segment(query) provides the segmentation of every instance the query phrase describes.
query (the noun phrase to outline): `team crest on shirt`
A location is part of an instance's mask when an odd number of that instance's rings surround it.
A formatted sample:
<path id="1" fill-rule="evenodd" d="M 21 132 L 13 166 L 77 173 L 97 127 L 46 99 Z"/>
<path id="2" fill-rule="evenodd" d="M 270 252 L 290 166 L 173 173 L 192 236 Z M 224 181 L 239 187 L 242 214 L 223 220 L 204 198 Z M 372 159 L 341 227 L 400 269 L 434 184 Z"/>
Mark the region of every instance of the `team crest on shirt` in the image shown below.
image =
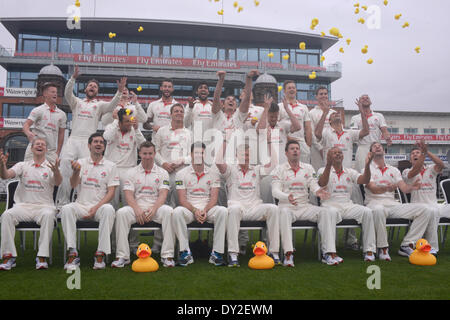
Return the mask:
<path id="1" fill-rule="evenodd" d="M 306 173 L 304 176 L 304 178 L 308 178 L 310 176 Z"/>
<path id="2" fill-rule="evenodd" d="M 350 140 L 349 137 L 346 137 L 346 141 L 349 141 Z"/>
<path id="3" fill-rule="evenodd" d="M 350 178 L 348 176 L 346 180 L 348 182 L 350 182 Z"/>
<path id="4" fill-rule="evenodd" d="M 96 109 L 97 107 L 97 105 L 95 105 L 91 108 Z"/>
<path id="5" fill-rule="evenodd" d="M 102 178 L 105 178 L 106 176 L 106 172 L 102 172 L 101 174 Z"/>
<path id="6" fill-rule="evenodd" d="M 44 175 L 42 175 L 44 179 L 48 178 L 48 173 L 46 172 L 44 173 L 42 174 Z"/>
<path id="7" fill-rule="evenodd" d="M 433 178 L 433 177 L 430 173 L 429 178 Z"/>
<path id="8" fill-rule="evenodd" d="M 208 187 L 209 186 L 211 185 L 211 181 L 209 179 L 207 182 Z"/>
<path id="9" fill-rule="evenodd" d="M 157 178 L 155 179 L 155 183 L 159 183 L 160 180 Z"/>
<path id="10" fill-rule="evenodd" d="M 254 172 L 252 175 L 253 178 L 256 178 L 256 174 Z"/>
<path id="11" fill-rule="evenodd" d="M 131 136 L 130 134 L 130 140 L 134 139 L 133 138 L 132 134 Z"/>
<path id="12" fill-rule="evenodd" d="M 393 178 L 394 176 L 391 172 L 390 176 Z"/>

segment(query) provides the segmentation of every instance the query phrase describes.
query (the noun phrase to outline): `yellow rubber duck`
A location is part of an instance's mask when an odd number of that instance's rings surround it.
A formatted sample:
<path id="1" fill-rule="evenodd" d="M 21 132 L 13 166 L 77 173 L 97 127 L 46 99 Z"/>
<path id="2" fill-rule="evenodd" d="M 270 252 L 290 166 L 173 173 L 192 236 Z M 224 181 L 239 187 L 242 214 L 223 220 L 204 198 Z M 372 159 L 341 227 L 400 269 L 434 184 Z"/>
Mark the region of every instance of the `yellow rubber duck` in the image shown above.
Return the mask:
<path id="1" fill-rule="evenodd" d="M 75 2 L 75 6 L 78 7 L 82 6 L 81 5 L 79 1 L 80 0 L 76 0 Z"/>
<path id="2" fill-rule="evenodd" d="M 283 88 L 283 86 L 278 86 L 278 92 L 281 92 Z"/>
<path id="3" fill-rule="evenodd" d="M 409 261 L 411 264 L 427 266 L 435 265 L 437 261 L 436 257 L 429 253 L 431 249 L 430 245 L 426 239 L 419 239 L 416 243 L 416 248 L 413 252 L 409 257 Z"/>
<path id="4" fill-rule="evenodd" d="M 401 18 L 402 14 L 398 14 L 394 16 L 396 20 L 399 20 Z"/>
<path id="5" fill-rule="evenodd" d="M 384 5 L 387 6 L 388 4 L 388 0 L 384 0 Z"/>
<path id="6" fill-rule="evenodd" d="M 138 29 L 138 32 L 140 32 L 144 31 L 144 29 L 141 25 Z"/>
<path id="7" fill-rule="evenodd" d="M 312 79 L 316 79 L 317 76 L 315 72 L 313 71 L 310 75 L 309 73 L 309 77 L 308 75 L 309 79 L 314 80 Z"/>
<path id="8" fill-rule="evenodd" d="M 325 57 L 323 56 L 321 56 L 320 60 L 322 63 L 325 59 Z"/>
<path id="9" fill-rule="evenodd" d="M 267 248 L 264 242 L 258 241 L 255 245 L 253 249 L 253 252 L 256 256 L 250 259 L 248 264 L 249 268 L 254 269 L 271 269 L 273 268 L 275 264 L 273 259 L 268 256 L 267 255 Z"/>
<path id="10" fill-rule="evenodd" d="M 366 12 L 368 8 L 366 5 L 365 5 L 361 6 L 361 8 L 363 8 Z"/>
<path id="11" fill-rule="evenodd" d="M 241 6 L 239 6 L 238 11 L 238 13 L 242 11 L 243 9 L 243 7 Z"/>
<path id="12" fill-rule="evenodd" d="M 254 0 L 255 6 L 259 6 L 260 2 L 260 1 L 255 0 L 255 2 Z"/>
<path id="13" fill-rule="evenodd" d="M 368 65 L 369 64 L 373 64 L 374 60 L 371 58 L 367 60 Z"/>
<path id="14" fill-rule="evenodd" d="M 351 42 L 351 39 L 347 39 L 346 41 L 349 46 Z"/>
<path id="15" fill-rule="evenodd" d="M 344 51 L 343 47 L 340 47 L 339 52 L 344 53 Z"/>
<path id="16" fill-rule="evenodd" d="M 334 27 L 330 29 L 329 32 L 330 34 L 334 36 L 339 37 L 340 33 L 339 29 L 335 27 Z"/>
<path id="17" fill-rule="evenodd" d="M 217 12 L 218 15 L 223 15 L 224 11 L 223 9 Z"/>
<path id="18" fill-rule="evenodd" d="M 402 26 L 402 28 L 405 28 L 410 26 L 408 22 L 405 22 Z"/>
<path id="19" fill-rule="evenodd" d="M 143 244 L 140 244 L 137 250 L 136 254 L 139 258 L 133 262 L 132 266 L 132 270 L 135 272 L 153 272 L 158 270 L 159 266 L 157 262 L 152 258 L 151 257 L 151 251 L 150 247 L 146 244 L 142 243 Z"/>
<path id="20" fill-rule="evenodd" d="M 355 10 L 355 14 L 359 14 L 360 10 L 361 9 L 357 8 Z"/>
<path id="21" fill-rule="evenodd" d="M 238 7 L 238 3 L 236 0 L 233 4 L 233 5 L 236 9 Z"/>
<path id="22" fill-rule="evenodd" d="M 299 47 L 301 50 L 305 50 L 306 48 L 306 43 L 305 42 L 301 42 L 299 43 Z"/>
<path id="23" fill-rule="evenodd" d="M 289 56 L 290 57 L 287 53 L 286 55 L 283 55 L 282 58 L 284 60 L 289 60 Z"/>
<path id="24" fill-rule="evenodd" d="M 325 37 L 326 33 L 322 31 L 321 33 L 321 37 Z"/>
<path id="25" fill-rule="evenodd" d="M 421 48 L 419 46 L 414 49 L 417 53 L 420 53 Z"/>
<path id="26" fill-rule="evenodd" d="M 358 3 L 354 4 L 354 7 L 359 7 L 360 5 L 361 4 Z"/>
<path id="27" fill-rule="evenodd" d="M 368 48 L 366 47 L 365 47 L 361 49 L 361 51 L 364 55 L 365 54 L 368 52 Z"/>
<path id="28" fill-rule="evenodd" d="M 267 55 L 269 58 L 273 58 L 274 57 L 274 53 L 272 52 L 271 52 Z"/>
<path id="29" fill-rule="evenodd" d="M 359 20 L 358 18 L 358 22 L 362 24 L 366 23 L 365 22 L 365 19 L 364 18 L 360 18 Z"/>

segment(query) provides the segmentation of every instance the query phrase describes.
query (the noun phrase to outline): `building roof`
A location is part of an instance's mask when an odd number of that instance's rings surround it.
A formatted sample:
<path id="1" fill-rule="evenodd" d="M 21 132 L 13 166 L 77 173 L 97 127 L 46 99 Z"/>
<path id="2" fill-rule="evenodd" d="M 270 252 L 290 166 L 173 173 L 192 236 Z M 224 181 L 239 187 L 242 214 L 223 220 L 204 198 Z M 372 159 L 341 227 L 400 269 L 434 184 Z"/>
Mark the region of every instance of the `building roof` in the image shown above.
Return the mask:
<path id="1" fill-rule="evenodd" d="M 309 48 L 325 51 L 337 42 L 339 38 L 301 32 L 262 28 L 258 27 L 196 22 L 160 20 L 121 18 L 81 18 L 81 29 L 67 29 L 67 17 L 25 18 L 0 18 L 0 21 L 16 40 L 19 33 L 41 33 L 59 35 L 69 35 L 95 39 L 104 39 L 109 32 L 113 32 L 117 34 L 115 41 L 124 41 L 148 39 L 161 40 L 176 39 L 182 41 L 203 41 L 208 42 L 215 41 L 219 43 L 239 43 L 243 47 L 293 48 L 298 48 L 298 43 L 302 41 L 307 43 Z M 136 32 L 139 26 L 144 27 L 144 32 Z"/>
<path id="2" fill-rule="evenodd" d="M 422 111 L 424 112 L 416 111 L 384 111 L 374 110 L 372 111 L 377 112 L 382 114 L 386 117 L 387 115 L 392 116 L 396 115 L 397 116 L 410 116 L 419 117 L 423 116 L 440 117 L 450 117 L 450 112 L 434 112 Z M 351 109 L 347 109 L 346 108 L 345 113 L 351 115 L 359 114 L 359 110 Z"/>

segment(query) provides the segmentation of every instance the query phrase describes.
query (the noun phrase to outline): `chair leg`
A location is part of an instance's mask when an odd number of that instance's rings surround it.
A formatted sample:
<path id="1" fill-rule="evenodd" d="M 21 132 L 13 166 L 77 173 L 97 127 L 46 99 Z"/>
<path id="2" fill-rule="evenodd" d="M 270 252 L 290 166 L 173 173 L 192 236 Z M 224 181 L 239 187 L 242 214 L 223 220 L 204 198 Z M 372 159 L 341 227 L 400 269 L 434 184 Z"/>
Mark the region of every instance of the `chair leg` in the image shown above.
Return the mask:
<path id="1" fill-rule="evenodd" d="M 52 238 L 49 244 L 49 263 L 51 266 L 53 261 L 52 258 L 52 250 L 53 238 Z"/>
<path id="2" fill-rule="evenodd" d="M 446 224 L 442 243 L 442 249 L 444 246 L 446 241 L 448 228 L 448 224 L 447 226 Z"/>
<path id="3" fill-rule="evenodd" d="M 87 231 L 85 231 L 84 233 L 85 247 L 87 244 Z"/>
<path id="4" fill-rule="evenodd" d="M 81 239 L 80 241 L 81 235 L 81 231 L 76 232 L 78 233 L 77 238 L 77 247 L 79 251 L 81 247 Z"/>
<path id="5" fill-rule="evenodd" d="M 33 250 L 36 251 L 37 235 L 37 231 L 33 231 Z"/>
<path id="6" fill-rule="evenodd" d="M 305 231 L 304 239 L 304 243 L 306 243 L 307 240 L 308 230 L 307 228 Z"/>
<path id="7" fill-rule="evenodd" d="M 349 229 L 345 229 L 344 245 L 344 248 L 346 244 L 347 244 L 349 232 Z M 336 233 L 337 235 L 337 232 Z"/>
<path id="8" fill-rule="evenodd" d="M 22 254 L 24 254 L 25 248 L 26 244 L 25 246 L 26 238 L 26 233 L 23 231 L 21 231 L 20 234 L 21 240 L 21 244 Z"/>
<path id="9" fill-rule="evenodd" d="M 317 232 L 317 246 L 318 256 L 318 260 L 321 261 L 321 241 L 320 232 Z"/>
<path id="10" fill-rule="evenodd" d="M 63 244 L 61 242 L 61 233 L 59 227 L 59 226 L 56 227 L 58 240 L 58 245 L 59 245 Z"/>

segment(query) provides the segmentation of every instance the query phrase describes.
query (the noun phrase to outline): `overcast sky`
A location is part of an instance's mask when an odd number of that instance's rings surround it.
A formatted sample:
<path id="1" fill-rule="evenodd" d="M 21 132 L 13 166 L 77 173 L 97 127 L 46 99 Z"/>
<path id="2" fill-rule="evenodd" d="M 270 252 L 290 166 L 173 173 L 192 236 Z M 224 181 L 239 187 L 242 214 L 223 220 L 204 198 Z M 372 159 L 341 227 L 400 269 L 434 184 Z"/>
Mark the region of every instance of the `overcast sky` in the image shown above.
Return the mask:
<path id="1" fill-rule="evenodd" d="M 257 8 L 252 0 L 238 0 L 239 5 L 245 9 L 239 13 L 233 6 L 234 0 L 223 0 L 224 16 L 216 14 L 222 7 L 222 1 L 206 0 L 129 0 L 125 1 L 113 0 L 79 0 L 81 4 L 81 18 L 94 16 L 99 17 L 108 17 L 179 20 L 222 23 L 237 25 L 245 25 L 315 33 L 326 32 L 332 27 L 338 27 L 345 38 L 324 53 L 326 65 L 340 61 L 343 66 L 342 78 L 332 84 L 332 96 L 333 100 L 344 99 L 345 109 L 354 109 L 354 99 L 363 93 L 367 93 L 371 96 L 374 109 L 383 110 L 439 111 L 450 112 L 450 90 L 447 79 L 450 75 L 450 39 L 448 33 L 450 25 L 450 0 L 390 0 L 386 7 L 381 0 L 261 0 Z M 65 17 L 68 5 L 75 4 L 75 0 L 0 0 L 0 17 Z M 377 20 L 361 8 L 361 13 L 356 16 L 354 5 L 357 1 L 362 5 L 378 5 L 380 14 L 380 29 L 371 29 L 357 22 L 360 17 Z M 14 48 L 14 40 L 0 24 L 0 45 L 7 48 Z M 319 24 L 314 32 L 309 27 L 313 18 L 319 18 Z M 5 86 L 6 72 L 0 70 L 0 86 Z M 369 51 L 365 56 L 361 52 L 361 48 L 368 44 Z M 414 50 L 417 46 L 421 46 L 421 53 L 417 54 Z M 372 65 L 365 63 L 370 57 L 375 61 Z M 400 20 L 395 20 L 394 15 L 402 13 Z M 411 25 L 407 28 L 401 28 L 406 21 Z M 345 41 L 348 37 L 352 40 L 350 47 Z M 340 47 L 344 47 L 344 53 L 339 52 Z"/>

